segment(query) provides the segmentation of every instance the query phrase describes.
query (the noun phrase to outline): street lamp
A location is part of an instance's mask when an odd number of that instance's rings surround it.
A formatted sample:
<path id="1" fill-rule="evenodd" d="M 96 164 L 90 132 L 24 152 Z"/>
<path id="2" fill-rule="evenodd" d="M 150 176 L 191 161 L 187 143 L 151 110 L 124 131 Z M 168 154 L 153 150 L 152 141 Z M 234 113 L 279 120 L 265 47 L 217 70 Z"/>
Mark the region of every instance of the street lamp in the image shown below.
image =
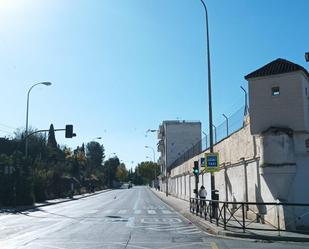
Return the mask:
<path id="1" fill-rule="evenodd" d="M 157 132 L 159 130 L 153 129 L 148 129 L 145 134 L 145 137 L 147 137 L 147 135 L 149 132 L 154 133 L 152 132 Z"/>
<path id="2" fill-rule="evenodd" d="M 208 18 L 208 14 L 207 7 L 204 1 L 205 0 L 200 0 L 204 8 L 205 13 L 206 31 L 207 51 L 208 72 L 208 96 L 209 106 L 208 104 L 209 110 L 209 132 L 210 148 L 209 146 L 210 153 L 213 153 L 213 133 L 212 126 L 213 128 L 212 113 L 212 103 L 211 84 L 211 74 L 210 55 L 210 50 L 209 33 Z M 215 198 L 215 179 L 214 174 L 215 173 L 211 172 L 211 196 L 213 201 Z"/>
<path id="3" fill-rule="evenodd" d="M 229 130 L 228 117 L 224 114 L 222 114 L 223 116 L 226 120 L 226 124 L 227 136 L 229 135 Z"/>
<path id="4" fill-rule="evenodd" d="M 42 85 L 49 86 L 53 84 L 50 82 L 39 82 L 41 83 L 37 83 L 33 85 L 32 85 L 28 91 L 27 96 L 27 101 L 26 118 L 26 122 L 25 139 L 25 156 L 27 159 L 28 155 L 28 136 L 27 138 L 28 134 L 28 123 L 29 107 L 29 101 L 30 93 L 33 88 L 38 85 Z"/>
<path id="5" fill-rule="evenodd" d="M 153 153 L 153 161 L 155 164 L 156 161 L 155 156 L 155 152 L 154 148 L 149 146 L 145 146 L 145 148 L 147 148 L 152 149 Z"/>
<path id="6" fill-rule="evenodd" d="M 244 91 L 245 95 L 245 106 L 244 115 L 246 116 L 248 113 L 248 107 L 247 98 L 248 100 L 247 96 L 247 92 L 241 85 L 240 88 Z"/>
<path id="7" fill-rule="evenodd" d="M 101 140 L 103 138 L 101 137 L 94 137 L 96 138 L 92 138 L 93 143 L 95 140 Z"/>

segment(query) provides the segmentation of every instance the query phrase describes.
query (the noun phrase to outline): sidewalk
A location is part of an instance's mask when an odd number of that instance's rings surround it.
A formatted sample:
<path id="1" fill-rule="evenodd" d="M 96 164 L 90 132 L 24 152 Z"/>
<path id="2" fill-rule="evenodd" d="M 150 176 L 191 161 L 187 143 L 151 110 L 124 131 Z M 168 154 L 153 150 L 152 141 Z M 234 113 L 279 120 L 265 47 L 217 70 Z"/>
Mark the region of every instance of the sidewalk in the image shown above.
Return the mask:
<path id="1" fill-rule="evenodd" d="M 305 242 L 309 242 L 309 235 L 301 234 L 299 233 L 280 231 L 280 237 L 277 231 L 248 230 L 244 232 L 240 229 L 227 228 L 227 230 L 224 230 L 223 227 L 216 225 L 215 220 L 211 223 L 203 218 L 191 213 L 190 210 L 190 205 L 189 201 L 182 200 L 174 197 L 170 195 L 167 198 L 165 193 L 157 191 L 152 188 L 152 192 L 156 195 L 163 201 L 169 205 L 193 223 L 201 228 L 207 232 L 214 235 L 218 235 L 230 237 L 243 238 L 264 240 L 271 241 L 284 241 Z M 268 225 L 254 223 L 255 228 L 260 228 L 264 226 L 269 229 Z"/>
<path id="2" fill-rule="evenodd" d="M 34 203 L 33 205 L 27 206 L 19 206 L 15 208 L 13 207 L 0 207 L 0 217 L 2 214 L 9 213 L 13 213 L 20 212 L 32 209 L 34 209 L 46 206 L 53 205 L 66 202 L 77 200 L 100 194 L 106 192 L 113 190 L 111 189 L 104 189 L 106 190 L 101 190 L 93 193 L 89 193 L 78 195 L 74 195 L 73 198 L 68 198 L 70 197 L 64 198 L 55 199 L 44 201 L 46 202 L 38 203 Z"/>

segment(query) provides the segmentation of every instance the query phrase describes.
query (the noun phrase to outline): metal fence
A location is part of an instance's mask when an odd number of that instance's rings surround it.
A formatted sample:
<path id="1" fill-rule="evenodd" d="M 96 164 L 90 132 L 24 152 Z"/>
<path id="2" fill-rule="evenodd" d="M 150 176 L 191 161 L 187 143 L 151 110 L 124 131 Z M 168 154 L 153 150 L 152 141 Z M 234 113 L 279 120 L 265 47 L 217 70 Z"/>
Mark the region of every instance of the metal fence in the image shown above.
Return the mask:
<path id="1" fill-rule="evenodd" d="M 246 112 L 245 106 L 243 106 L 240 108 L 230 116 L 223 122 L 217 126 L 213 125 L 213 138 L 214 144 L 218 143 L 230 135 L 243 127 L 244 123 L 244 116 Z M 179 153 L 179 157 L 171 164 L 170 168 L 174 168 L 178 166 L 184 162 L 199 154 L 203 151 L 209 148 L 210 144 L 209 138 L 209 134 L 204 134 L 205 136 L 201 140 L 194 144 L 185 151 Z"/>
<path id="2" fill-rule="evenodd" d="M 194 198 L 190 198 L 190 212 L 195 214 L 211 222 L 215 222 L 217 226 L 222 226 L 225 230 L 230 229 L 235 229 L 243 231 L 250 230 L 277 231 L 279 236 L 281 231 L 291 231 L 300 233 L 309 234 L 309 204 L 299 203 L 291 203 L 271 202 L 267 203 L 259 202 L 234 202 L 216 201 Z"/>

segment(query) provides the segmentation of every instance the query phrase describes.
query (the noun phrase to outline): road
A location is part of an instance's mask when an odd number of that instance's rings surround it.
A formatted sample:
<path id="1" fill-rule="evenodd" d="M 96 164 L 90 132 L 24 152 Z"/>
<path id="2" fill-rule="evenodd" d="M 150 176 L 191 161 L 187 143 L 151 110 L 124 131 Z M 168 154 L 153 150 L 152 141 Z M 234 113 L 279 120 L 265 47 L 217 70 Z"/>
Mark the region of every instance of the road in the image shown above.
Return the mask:
<path id="1" fill-rule="evenodd" d="M 131 189 L 114 190 L 82 199 L 71 201 L 16 214 L 0 215 L 0 249 L 7 249 L 76 249 L 93 248 L 114 249 L 118 248 L 139 249 L 161 248 L 170 249 L 175 248 L 198 249 L 202 248 L 211 249 L 218 249 L 281 248 L 287 249 L 292 248 L 300 249 L 309 248 L 309 244 L 301 243 L 265 243 L 246 240 L 228 239 L 215 237 L 205 233 L 160 200 L 146 187 L 135 187 Z"/>

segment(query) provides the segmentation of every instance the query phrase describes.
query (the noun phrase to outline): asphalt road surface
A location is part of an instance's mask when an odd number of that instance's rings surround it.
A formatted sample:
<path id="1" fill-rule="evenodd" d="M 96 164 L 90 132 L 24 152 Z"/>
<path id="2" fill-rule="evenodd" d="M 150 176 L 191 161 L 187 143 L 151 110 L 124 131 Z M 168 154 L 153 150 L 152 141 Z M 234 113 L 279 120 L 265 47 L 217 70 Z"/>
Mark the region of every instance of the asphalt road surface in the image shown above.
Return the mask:
<path id="1" fill-rule="evenodd" d="M 86 198 L 45 207 L 16 214 L 6 214 L 0 216 L 0 249 L 7 249 L 87 249 L 114 249 L 118 248 L 139 249 L 161 248 L 170 249 L 175 248 L 196 249 L 205 248 L 209 249 L 268 248 L 300 249 L 309 248 L 309 243 L 294 243 L 280 242 L 269 243 L 244 240 L 220 238 L 208 235 L 172 209 L 155 196 L 147 187 L 136 187 L 129 189 L 115 190 Z"/>

